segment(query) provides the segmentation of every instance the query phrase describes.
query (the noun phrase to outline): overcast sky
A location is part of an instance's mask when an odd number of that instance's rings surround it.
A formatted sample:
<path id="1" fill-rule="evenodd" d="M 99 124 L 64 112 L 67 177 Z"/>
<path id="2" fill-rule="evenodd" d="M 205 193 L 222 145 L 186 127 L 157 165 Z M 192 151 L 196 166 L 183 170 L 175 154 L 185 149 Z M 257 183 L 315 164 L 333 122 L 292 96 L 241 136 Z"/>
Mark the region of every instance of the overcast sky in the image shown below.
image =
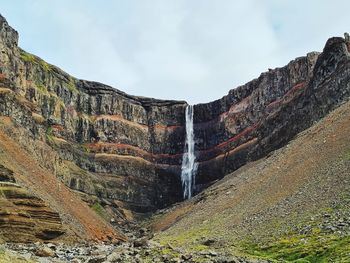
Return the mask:
<path id="1" fill-rule="evenodd" d="M 302 56 L 311 51 L 321 51 L 327 39 L 332 36 L 343 36 L 343 32 L 350 31 L 350 0 L 241 0 L 101 0 L 12 0 L 0 2 L 0 12 L 20 34 L 20 46 L 79 78 L 98 81 L 109 85 L 131 94 L 167 99 L 182 99 L 192 103 L 208 102 L 226 95 L 228 91 L 255 78 L 268 69 L 283 66 L 296 57 Z"/>

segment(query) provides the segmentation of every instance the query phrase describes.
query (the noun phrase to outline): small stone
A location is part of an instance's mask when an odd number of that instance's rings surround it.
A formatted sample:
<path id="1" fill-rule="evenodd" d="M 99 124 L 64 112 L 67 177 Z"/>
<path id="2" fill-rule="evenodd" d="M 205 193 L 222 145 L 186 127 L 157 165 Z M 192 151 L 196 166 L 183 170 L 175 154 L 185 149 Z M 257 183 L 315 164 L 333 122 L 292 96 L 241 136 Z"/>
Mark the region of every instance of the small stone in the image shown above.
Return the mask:
<path id="1" fill-rule="evenodd" d="M 52 243 L 49 243 L 45 245 L 47 246 L 47 247 L 55 251 L 56 249 L 56 245 Z"/>
<path id="2" fill-rule="evenodd" d="M 170 263 L 179 263 L 182 261 L 180 259 L 175 257 L 175 258 L 170 259 Z"/>
<path id="3" fill-rule="evenodd" d="M 88 262 L 89 263 L 101 263 L 106 261 L 107 257 L 104 255 L 99 255 L 101 256 L 97 256 L 89 259 Z"/>
<path id="4" fill-rule="evenodd" d="M 138 231 L 141 232 L 139 233 L 143 235 L 148 232 L 148 229 L 146 228 L 142 228 Z"/>
<path id="5" fill-rule="evenodd" d="M 193 256 L 189 254 L 185 254 L 181 256 L 181 260 L 182 259 L 186 261 L 190 260 L 192 257 Z"/>
<path id="6" fill-rule="evenodd" d="M 147 246 L 148 242 L 147 239 L 143 238 L 135 240 L 133 244 L 134 244 L 134 247 L 143 247 Z"/>
<path id="7" fill-rule="evenodd" d="M 31 259 L 32 255 L 32 254 L 28 252 L 20 255 L 26 260 L 29 261 Z"/>
<path id="8" fill-rule="evenodd" d="M 209 254 L 211 256 L 217 257 L 216 256 L 219 254 L 217 252 L 213 251 L 209 251 L 208 255 Z"/>
<path id="9" fill-rule="evenodd" d="M 56 254 L 53 250 L 48 247 L 41 247 L 43 248 L 38 248 L 35 253 L 36 256 L 43 257 L 55 257 L 56 255 Z"/>
<path id="10" fill-rule="evenodd" d="M 207 239 L 203 241 L 202 244 L 206 246 L 210 246 L 214 244 L 216 241 L 215 239 Z"/>
<path id="11" fill-rule="evenodd" d="M 119 259 L 121 259 L 121 255 L 119 253 L 113 252 L 109 255 L 108 254 L 107 261 L 108 262 L 113 262 Z"/>
<path id="12" fill-rule="evenodd" d="M 163 246 L 159 243 L 153 240 L 149 240 L 148 242 L 149 246 L 155 248 L 159 248 Z"/>

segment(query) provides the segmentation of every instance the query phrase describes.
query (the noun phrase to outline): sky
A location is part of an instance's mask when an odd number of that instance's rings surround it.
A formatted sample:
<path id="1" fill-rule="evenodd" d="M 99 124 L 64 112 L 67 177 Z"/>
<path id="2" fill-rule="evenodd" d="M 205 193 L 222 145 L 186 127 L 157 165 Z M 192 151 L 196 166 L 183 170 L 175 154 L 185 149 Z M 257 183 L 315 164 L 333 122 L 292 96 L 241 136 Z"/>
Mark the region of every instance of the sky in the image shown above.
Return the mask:
<path id="1" fill-rule="evenodd" d="M 88 0 L 0 0 L 0 12 L 20 34 L 19 45 L 24 49 L 59 67 L 75 77 L 104 83 L 130 94 L 165 99 L 185 100 L 192 104 L 208 102 L 223 97 L 230 90 L 255 78 L 268 69 L 286 65 L 289 61 L 313 51 L 322 51 L 326 40 L 333 36 L 343 36 L 344 32 L 350 31 L 350 21 L 349 17 L 350 1 L 346 0 L 179 0 L 106 0 L 102 1 Z"/>

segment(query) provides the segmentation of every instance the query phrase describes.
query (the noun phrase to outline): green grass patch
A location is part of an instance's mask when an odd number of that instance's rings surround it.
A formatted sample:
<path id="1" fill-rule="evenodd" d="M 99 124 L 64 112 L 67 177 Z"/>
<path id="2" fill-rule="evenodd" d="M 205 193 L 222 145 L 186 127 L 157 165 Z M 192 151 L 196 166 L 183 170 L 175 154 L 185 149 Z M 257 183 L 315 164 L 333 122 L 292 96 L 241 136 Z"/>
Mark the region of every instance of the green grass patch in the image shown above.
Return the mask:
<path id="1" fill-rule="evenodd" d="M 73 77 L 70 77 L 69 81 L 67 85 L 68 90 L 69 90 L 73 93 L 77 93 L 79 92 L 76 86 L 76 85 L 75 81 Z"/>
<path id="2" fill-rule="evenodd" d="M 47 88 L 43 84 L 39 83 L 37 83 L 36 86 L 38 91 L 43 94 L 45 95 L 49 95 Z"/>
<path id="3" fill-rule="evenodd" d="M 253 242 L 246 242 L 242 244 L 243 252 L 259 258 L 270 259 L 274 261 L 292 262 L 315 263 L 338 262 L 350 262 L 350 236 L 344 237 L 327 234 L 319 234 L 316 228 L 309 236 L 305 235 L 297 235 L 287 236 L 282 239 L 268 243 L 262 244 L 256 244 Z"/>
<path id="4" fill-rule="evenodd" d="M 91 207 L 91 209 L 95 212 L 101 217 L 105 220 L 108 221 L 109 219 L 107 213 L 101 204 L 97 202 L 95 202 Z"/>
<path id="5" fill-rule="evenodd" d="M 53 129 L 51 126 L 49 126 L 46 131 L 46 137 L 48 141 L 52 144 L 54 143 L 53 136 L 54 138 Z"/>
<path id="6" fill-rule="evenodd" d="M 24 51 L 22 51 L 20 55 L 22 60 L 26 62 L 35 63 L 36 59 L 34 55 L 31 54 Z"/>
<path id="7" fill-rule="evenodd" d="M 208 258 L 204 257 L 197 257 L 199 258 L 194 258 L 193 260 L 194 262 L 203 263 L 207 263 L 208 262 Z"/>
<path id="8" fill-rule="evenodd" d="M 343 159 L 347 161 L 349 161 L 350 159 L 350 150 L 344 153 L 346 154 L 343 155 Z"/>
<path id="9" fill-rule="evenodd" d="M 178 258 L 180 257 L 180 253 L 170 248 L 153 248 L 147 256 L 145 255 L 142 256 L 142 258 L 143 262 L 148 263 L 154 263 L 153 258 L 156 257 L 160 258 L 165 255 L 168 256 L 170 257 L 168 258 Z"/>
<path id="10" fill-rule="evenodd" d="M 43 60 L 36 56 L 32 54 L 28 53 L 22 50 L 20 56 L 23 61 L 30 63 L 35 64 L 41 67 L 45 72 L 49 72 L 51 71 L 53 66 L 49 64 Z"/>
<path id="11" fill-rule="evenodd" d="M 193 228 L 185 231 L 181 231 L 180 233 L 167 236 L 162 236 L 159 240 L 160 244 L 165 245 L 170 244 L 174 246 L 175 247 L 182 247 L 188 251 L 189 252 L 198 252 L 203 251 L 208 249 L 208 246 L 206 246 L 200 243 L 200 240 L 204 237 L 210 236 L 209 235 L 209 228 L 205 227 L 200 226 L 202 227 Z"/>
<path id="12" fill-rule="evenodd" d="M 90 151 L 89 147 L 85 144 L 80 144 L 81 148 L 82 151 L 86 153 L 89 153 Z"/>
<path id="13" fill-rule="evenodd" d="M 165 248 L 161 250 L 160 253 L 162 255 L 170 255 L 172 257 L 179 257 L 179 253 L 178 252 L 173 250 L 169 248 Z"/>

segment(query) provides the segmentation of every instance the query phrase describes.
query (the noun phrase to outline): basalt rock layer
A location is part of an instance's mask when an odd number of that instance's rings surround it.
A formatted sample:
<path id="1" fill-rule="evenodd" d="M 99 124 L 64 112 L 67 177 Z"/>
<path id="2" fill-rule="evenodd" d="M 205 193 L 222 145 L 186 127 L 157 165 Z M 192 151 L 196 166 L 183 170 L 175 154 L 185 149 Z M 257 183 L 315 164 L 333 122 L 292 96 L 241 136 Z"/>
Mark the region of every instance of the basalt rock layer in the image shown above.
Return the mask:
<path id="1" fill-rule="evenodd" d="M 182 199 L 180 176 L 185 137 L 185 109 L 188 103 L 180 101 L 159 100 L 129 95 L 100 83 L 76 79 L 58 68 L 18 48 L 18 33 L 9 26 L 4 18 L 0 16 L 0 115 L 10 117 L 12 121 L 29 132 L 33 140 L 44 141 L 58 153 L 58 160 L 42 163 L 69 187 L 83 194 L 87 200 L 91 197 L 97 198 L 101 204 L 108 204 L 124 218 L 128 218 L 128 210 L 135 212 L 146 212 L 167 206 Z M 349 42 L 342 38 L 333 38 L 328 40 L 323 53 L 309 53 L 306 57 L 297 58 L 284 67 L 270 70 L 251 82 L 230 91 L 228 95 L 214 102 L 194 106 L 194 130 L 196 141 L 195 149 L 199 167 L 197 177 L 197 191 L 248 162 L 259 158 L 286 143 L 298 133 L 311 125 L 348 98 L 350 94 Z M 46 159 L 40 152 L 34 150 L 38 159 Z"/>
<path id="2" fill-rule="evenodd" d="M 71 188 L 90 195 L 114 201 L 119 200 L 118 205 L 137 212 L 144 212 L 165 206 L 181 199 L 181 188 L 179 176 L 183 146 L 184 130 L 183 125 L 186 102 L 159 100 L 129 95 L 100 83 L 76 79 L 56 67 L 49 64 L 37 57 L 18 48 L 18 35 L 1 16 L 0 23 L 0 59 L 1 63 L 0 72 L 0 115 L 8 116 L 19 125 L 29 130 L 34 139 L 47 141 L 60 155 L 61 160 L 69 162 L 68 166 L 72 168 L 70 173 L 63 173 L 56 165 L 48 164 L 49 168 Z"/>
<path id="3" fill-rule="evenodd" d="M 205 185 L 224 176 L 250 161 L 259 159 L 270 152 L 282 146 L 292 139 L 296 134 L 310 126 L 345 101 L 349 100 L 350 92 L 350 65 L 349 42 L 342 38 L 331 38 L 327 42 L 322 53 L 313 52 L 292 61 L 285 67 L 270 70 L 251 82 L 230 91 L 228 95 L 219 100 L 210 103 L 195 105 L 194 128 L 197 141 L 197 158 L 199 162 L 199 169 L 196 181 L 199 185 Z"/>

